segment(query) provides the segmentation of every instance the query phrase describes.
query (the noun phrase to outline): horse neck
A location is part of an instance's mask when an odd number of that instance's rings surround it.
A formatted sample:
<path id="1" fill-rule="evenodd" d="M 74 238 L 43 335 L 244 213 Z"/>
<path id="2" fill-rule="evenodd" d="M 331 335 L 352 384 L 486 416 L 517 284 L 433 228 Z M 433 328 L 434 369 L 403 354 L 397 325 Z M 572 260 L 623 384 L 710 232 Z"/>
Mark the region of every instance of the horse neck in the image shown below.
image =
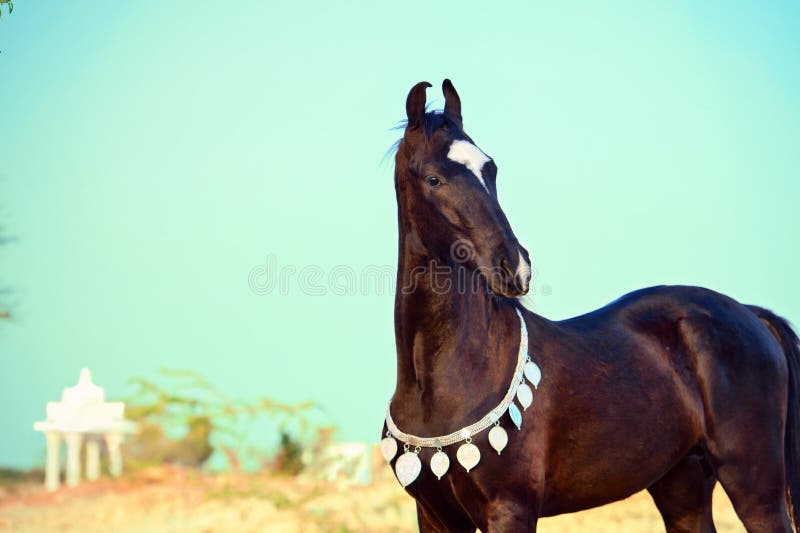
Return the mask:
<path id="1" fill-rule="evenodd" d="M 403 401 L 396 418 L 418 423 L 433 420 L 433 405 L 439 418 L 445 415 L 458 417 L 498 401 L 493 391 L 507 388 L 512 372 L 519 339 L 519 324 L 512 301 L 492 297 L 485 289 L 475 290 L 464 282 L 457 269 L 450 269 L 449 279 L 445 273 L 446 264 L 420 251 L 415 236 L 404 233 L 401 225 L 398 277 L 395 305 L 395 323 L 397 350 L 397 383 L 394 399 Z M 450 281 L 450 290 L 441 290 L 444 281 Z M 471 273 L 467 273 L 467 280 L 471 279 Z"/>

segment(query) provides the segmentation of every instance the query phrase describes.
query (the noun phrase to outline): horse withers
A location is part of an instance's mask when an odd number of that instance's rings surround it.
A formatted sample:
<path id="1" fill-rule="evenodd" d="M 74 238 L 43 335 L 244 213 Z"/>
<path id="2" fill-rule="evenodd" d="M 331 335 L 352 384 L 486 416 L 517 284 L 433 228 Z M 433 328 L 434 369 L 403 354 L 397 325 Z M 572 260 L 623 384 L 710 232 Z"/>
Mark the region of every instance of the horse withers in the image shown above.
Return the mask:
<path id="1" fill-rule="evenodd" d="M 406 100 L 407 123 L 396 153 L 395 183 L 398 206 L 399 258 L 395 313 L 397 383 L 387 413 L 382 450 L 417 505 L 420 531 L 535 531 L 538 518 L 605 505 L 647 488 L 670 531 L 714 532 L 710 494 L 719 480 L 748 531 L 789 532 L 800 524 L 798 373 L 800 369 L 798 338 L 785 320 L 762 308 L 743 305 L 722 294 L 698 287 L 662 286 L 635 291 L 596 311 L 564 321 L 550 321 L 522 307 L 517 298 L 529 291 L 530 260 L 498 203 L 495 162 L 464 132 L 459 96 L 449 80 L 444 81 L 445 110 L 426 111 L 426 81 L 413 86 Z"/>

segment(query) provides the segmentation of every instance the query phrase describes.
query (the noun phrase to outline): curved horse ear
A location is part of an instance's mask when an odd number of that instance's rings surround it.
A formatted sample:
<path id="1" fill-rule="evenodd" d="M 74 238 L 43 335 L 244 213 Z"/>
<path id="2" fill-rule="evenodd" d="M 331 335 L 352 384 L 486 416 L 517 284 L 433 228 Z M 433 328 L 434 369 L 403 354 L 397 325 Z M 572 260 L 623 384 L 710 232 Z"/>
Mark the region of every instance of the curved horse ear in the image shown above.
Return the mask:
<path id="1" fill-rule="evenodd" d="M 445 99 L 445 105 L 444 112 L 452 119 L 458 123 L 459 127 L 463 127 L 461 112 L 461 103 L 460 98 L 453 85 L 449 79 L 445 79 L 442 85 L 442 89 Z"/>
<path id="2" fill-rule="evenodd" d="M 426 89 L 432 85 L 427 82 L 419 82 L 411 89 L 407 97 L 406 105 L 407 117 L 407 128 L 415 128 L 421 125 L 425 113 L 426 95 Z"/>

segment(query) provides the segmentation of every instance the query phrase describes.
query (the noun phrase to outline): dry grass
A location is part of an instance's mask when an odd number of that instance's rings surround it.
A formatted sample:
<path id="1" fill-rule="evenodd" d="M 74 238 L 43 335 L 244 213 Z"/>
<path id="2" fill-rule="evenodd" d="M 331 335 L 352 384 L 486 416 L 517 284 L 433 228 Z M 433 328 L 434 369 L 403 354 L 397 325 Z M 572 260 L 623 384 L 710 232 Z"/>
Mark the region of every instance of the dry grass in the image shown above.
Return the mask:
<path id="1" fill-rule="evenodd" d="M 544 519 L 540 523 L 539 532 L 550 533 L 589 531 L 596 533 L 618 533 L 622 531 L 633 533 L 647 533 L 664 531 L 663 523 L 648 493 L 641 492 L 623 501 L 586 511 Z M 745 532 L 744 528 L 734 512 L 729 500 L 718 484 L 714 494 L 713 503 L 714 522 L 719 533 Z"/>
<path id="2" fill-rule="evenodd" d="M 214 533 L 280 532 L 416 532 L 414 505 L 385 468 L 372 486 L 356 487 L 301 478 L 286 478 L 264 475 L 206 475 L 191 471 L 162 467 L 115 481 L 103 480 L 50 494 L 44 492 L 39 485 L 22 485 L 0 490 L 0 531 L 41 533 L 60 532 L 101 533 L 178 533 L 191 532 Z M 581 531 L 604 532 L 643 532 L 664 531 L 660 518 L 647 494 L 637 494 L 628 500 L 585 512 L 541 520 L 539 531 L 546 533 Z M 715 496 L 714 515 L 719 532 L 744 531 L 723 492 L 718 490 Z"/>

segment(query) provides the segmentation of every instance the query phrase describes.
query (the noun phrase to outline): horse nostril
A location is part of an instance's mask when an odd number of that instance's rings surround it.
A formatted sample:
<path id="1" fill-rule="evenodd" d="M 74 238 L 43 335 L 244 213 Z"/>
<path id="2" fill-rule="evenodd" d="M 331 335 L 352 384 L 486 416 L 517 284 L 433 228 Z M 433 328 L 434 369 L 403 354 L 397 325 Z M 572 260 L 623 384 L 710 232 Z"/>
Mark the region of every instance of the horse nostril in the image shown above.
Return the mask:
<path id="1" fill-rule="evenodd" d="M 507 258 L 505 257 L 501 260 L 500 265 L 503 271 L 511 277 L 513 278 L 515 276 L 515 272 L 513 271 Z"/>

